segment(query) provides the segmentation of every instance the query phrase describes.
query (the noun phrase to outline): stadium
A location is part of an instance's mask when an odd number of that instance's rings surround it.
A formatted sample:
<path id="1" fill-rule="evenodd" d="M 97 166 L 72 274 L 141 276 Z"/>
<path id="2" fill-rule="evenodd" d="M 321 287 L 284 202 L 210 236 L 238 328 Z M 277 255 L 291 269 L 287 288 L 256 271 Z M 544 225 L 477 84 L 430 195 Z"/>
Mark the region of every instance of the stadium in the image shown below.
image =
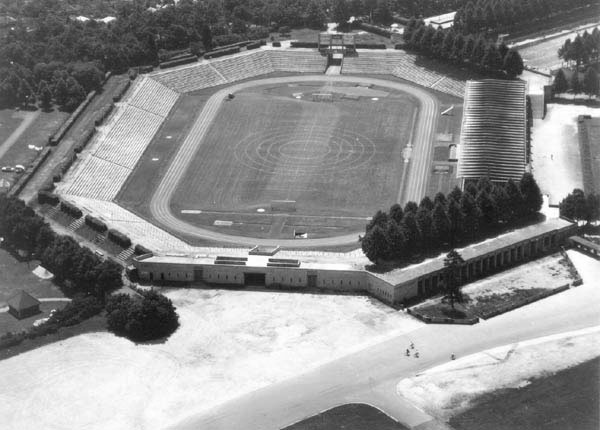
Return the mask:
<path id="1" fill-rule="evenodd" d="M 367 292 L 390 305 L 438 293 L 442 267 L 441 256 L 416 271 L 395 270 L 382 274 L 365 271 L 368 261 L 360 248 L 359 237 L 375 210 L 422 199 L 486 176 L 494 181 L 518 180 L 527 167 L 525 99 L 526 89 L 522 81 L 464 81 L 421 65 L 415 56 L 402 50 L 356 50 L 352 37 L 321 34 L 318 49 L 263 46 L 228 56 L 139 75 L 114 107 L 56 189 L 63 205 L 87 215 L 66 223 L 69 229 L 98 245 L 104 244 L 144 282 L 193 283 Z M 464 279 L 476 279 L 489 272 L 554 250 L 570 232 L 571 224 L 560 219 L 462 252 L 468 257 Z"/>

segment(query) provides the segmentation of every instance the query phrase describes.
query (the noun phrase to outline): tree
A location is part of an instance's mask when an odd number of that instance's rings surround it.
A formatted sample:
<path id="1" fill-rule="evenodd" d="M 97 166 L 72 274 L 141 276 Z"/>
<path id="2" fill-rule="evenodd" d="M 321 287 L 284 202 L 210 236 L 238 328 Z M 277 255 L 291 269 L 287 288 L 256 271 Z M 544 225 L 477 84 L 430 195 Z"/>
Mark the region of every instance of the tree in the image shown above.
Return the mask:
<path id="1" fill-rule="evenodd" d="M 473 65 L 484 65 L 483 60 L 486 50 L 485 51 L 486 43 L 483 38 L 479 37 L 475 43 L 472 52 L 470 60 Z"/>
<path id="2" fill-rule="evenodd" d="M 422 208 L 428 211 L 429 211 L 433 210 L 434 204 L 431 199 L 427 196 L 425 196 L 421 201 L 419 205 L 419 209 L 423 209 Z"/>
<path id="3" fill-rule="evenodd" d="M 41 105 L 44 110 L 48 110 L 51 106 L 52 102 L 52 93 L 46 81 L 42 80 L 40 83 L 38 90 L 38 94 L 41 102 Z"/>
<path id="4" fill-rule="evenodd" d="M 481 212 L 472 193 L 468 192 L 464 192 L 460 200 L 460 208 L 463 216 L 464 228 L 464 232 L 467 239 L 471 241 L 477 238 L 480 230 Z"/>
<path id="5" fill-rule="evenodd" d="M 459 186 L 455 186 L 452 190 L 448 195 L 448 200 L 454 200 L 457 202 L 459 202 L 461 198 L 463 193 Z"/>
<path id="6" fill-rule="evenodd" d="M 68 111 L 72 111 L 85 99 L 86 95 L 84 89 L 73 77 L 68 78 L 66 83 L 67 87 L 67 98 L 64 108 Z"/>
<path id="7" fill-rule="evenodd" d="M 506 55 L 503 58 L 503 68 L 509 78 L 513 79 L 517 76 L 522 74 L 524 67 L 523 61 L 518 51 L 512 49 L 507 51 Z"/>
<path id="8" fill-rule="evenodd" d="M 368 224 L 367 223 L 366 229 L 367 233 L 369 231 L 376 226 L 383 228 L 388 224 L 389 218 L 388 214 L 380 210 L 378 210 Z"/>
<path id="9" fill-rule="evenodd" d="M 212 33 L 211 29 L 209 25 L 204 25 L 202 28 L 202 42 L 206 50 L 208 51 L 212 50 L 213 46 Z"/>
<path id="10" fill-rule="evenodd" d="M 447 199 L 443 192 L 438 192 L 434 197 L 434 202 L 433 200 L 434 206 L 440 204 L 445 207 L 447 203 Z"/>
<path id="11" fill-rule="evenodd" d="M 576 71 L 574 71 L 571 77 L 570 86 L 571 86 L 571 90 L 576 94 L 581 92 L 581 85 L 579 79 L 579 73 Z"/>
<path id="12" fill-rule="evenodd" d="M 557 72 L 557 73 L 554 79 L 553 86 L 553 92 L 556 94 L 565 93 L 568 89 L 568 83 L 566 77 L 562 68 Z"/>
<path id="13" fill-rule="evenodd" d="M 461 272 L 465 262 L 460 254 L 453 248 L 446 256 L 444 259 L 444 271 L 445 295 L 450 301 L 453 310 L 455 302 L 459 302 L 462 301 L 462 297 L 460 289 L 461 281 Z"/>
<path id="14" fill-rule="evenodd" d="M 438 202 L 436 203 L 432 213 L 432 226 L 433 240 L 436 244 L 441 245 L 445 244 L 449 241 L 450 233 L 450 221 L 448 218 L 444 205 Z"/>
<path id="15" fill-rule="evenodd" d="M 418 211 L 416 217 L 416 221 L 420 236 L 421 240 L 421 245 L 422 249 L 426 250 L 432 247 L 433 235 L 432 222 L 431 213 L 431 209 L 421 206 Z"/>
<path id="16" fill-rule="evenodd" d="M 69 96 L 66 83 L 64 79 L 60 78 L 56 82 L 54 86 L 54 97 L 58 105 L 63 106 L 65 105 Z"/>
<path id="17" fill-rule="evenodd" d="M 398 260 L 402 260 L 406 258 L 409 253 L 409 251 L 406 246 L 407 241 L 403 231 L 397 223 L 391 220 L 388 224 L 386 232 L 390 249 L 390 256 L 394 259 Z"/>
<path id="18" fill-rule="evenodd" d="M 507 221 L 511 223 L 516 221 L 526 213 L 525 208 L 525 203 L 522 194 L 518 185 L 510 178 L 505 187 L 507 198 L 507 204 L 504 210 L 507 217 Z"/>
<path id="19" fill-rule="evenodd" d="M 399 224 L 401 221 L 403 217 L 404 212 L 400 204 L 396 203 L 397 204 L 392 205 L 389 212 L 389 215 L 392 220 Z"/>
<path id="20" fill-rule="evenodd" d="M 559 211 L 560 215 L 575 221 L 585 220 L 589 218 L 589 211 L 588 213 L 589 206 L 583 190 L 579 189 L 575 189 L 559 203 Z"/>
<path id="21" fill-rule="evenodd" d="M 388 0 L 377 0 L 377 6 L 373 12 L 373 20 L 377 23 L 387 26 L 391 25 L 393 21 L 392 13 L 389 6 Z"/>
<path id="22" fill-rule="evenodd" d="M 599 95 L 599 85 L 598 76 L 594 68 L 588 67 L 584 75 L 583 80 L 583 91 L 590 96 Z"/>
<path id="23" fill-rule="evenodd" d="M 371 230 L 367 231 L 361 242 L 361 247 L 366 257 L 375 264 L 377 264 L 383 259 L 387 257 L 390 253 L 390 249 L 385 231 L 379 225 L 375 225 Z"/>
<path id="24" fill-rule="evenodd" d="M 464 217 L 459 203 L 456 199 L 450 198 L 448 204 L 447 214 L 450 226 L 449 233 L 450 244 L 453 246 L 462 239 L 464 232 Z"/>
<path id="25" fill-rule="evenodd" d="M 346 30 L 348 26 L 348 21 L 350 17 L 348 6 L 346 0 L 334 0 L 332 8 L 332 18 L 334 22 L 338 23 L 338 28 L 342 31 Z"/>
<path id="26" fill-rule="evenodd" d="M 498 71 L 502 66 L 502 60 L 497 49 L 495 45 L 490 43 L 485 48 L 484 54 L 481 60 L 481 65 L 490 71 Z"/>
<path id="27" fill-rule="evenodd" d="M 543 203 L 543 198 L 539 187 L 532 174 L 526 171 L 523 175 L 520 181 L 519 186 L 525 207 L 524 210 L 524 215 L 533 215 L 541 210 Z"/>
<path id="28" fill-rule="evenodd" d="M 405 214 L 402 221 L 401 226 L 406 239 L 406 244 L 407 248 L 414 250 L 420 249 L 423 245 L 421 239 L 418 226 L 417 226 L 415 213 L 411 211 L 407 212 L 405 210 Z"/>
<path id="29" fill-rule="evenodd" d="M 404 209 L 404 213 L 405 215 L 410 212 L 414 214 L 416 214 L 418 209 L 418 205 L 413 201 L 410 201 L 406 203 Z"/>

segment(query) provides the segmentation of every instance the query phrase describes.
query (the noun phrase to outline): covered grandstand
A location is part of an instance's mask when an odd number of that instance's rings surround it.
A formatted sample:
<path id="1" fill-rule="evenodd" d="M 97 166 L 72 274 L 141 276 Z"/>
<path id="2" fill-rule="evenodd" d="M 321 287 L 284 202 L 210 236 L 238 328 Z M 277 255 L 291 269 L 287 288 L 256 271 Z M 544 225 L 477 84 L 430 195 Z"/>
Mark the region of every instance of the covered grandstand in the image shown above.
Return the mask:
<path id="1" fill-rule="evenodd" d="M 517 80 L 513 81 L 488 79 L 479 81 L 468 81 L 466 85 L 457 175 L 463 183 L 477 180 L 482 177 L 488 177 L 491 181 L 504 182 L 510 179 L 519 180 L 525 170 L 526 163 L 526 85 L 524 81 Z"/>

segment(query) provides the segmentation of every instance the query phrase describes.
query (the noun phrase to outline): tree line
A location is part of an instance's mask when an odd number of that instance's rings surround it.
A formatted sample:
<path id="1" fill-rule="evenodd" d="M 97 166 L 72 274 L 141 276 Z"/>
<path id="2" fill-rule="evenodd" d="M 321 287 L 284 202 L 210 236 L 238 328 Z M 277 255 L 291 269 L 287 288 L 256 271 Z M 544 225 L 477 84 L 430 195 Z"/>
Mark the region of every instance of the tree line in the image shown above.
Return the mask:
<path id="1" fill-rule="evenodd" d="M 590 34 L 587 30 L 583 33 L 577 35 L 572 42 L 569 37 L 558 50 L 558 57 L 567 63 L 569 67 L 574 61 L 577 71 L 581 65 L 586 66 L 598 63 L 600 52 L 600 31 L 596 26 Z"/>
<path id="2" fill-rule="evenodd" d="M 518 182 L 510 180 L 504 184 L 495 183 L 486 178 L 482 178 L 476 183 L 469 183 L 463 192 L 458 186 L 446 195 L 439 193 L 432 200 L 428 197 L 423 198 L 420 203 L 408 202 L 403 208 L 398 204 L 393 205 L 387 213 L 379 209 L 366 227 L 365 235 L 361 239 L 362 250 L 369 260 L 377 264 L 382 261 L 409 262 L 420 255 L 437 252 L 449 246 L 454 247 L 459 244 L 469 244 L 481 239 L 493 232 L 515 226 L 525 218 L 532 217 L 540 210 L 543 202 L 540 190 L 533 176 L 526 172 Z"/>
<path id="3" fill-rule="evenodd" d="M 20 250 L 31 256 L 35 256 L 45 268 L 54 274 L 57 283 L 65 294 L 69 296 L 74 296 L 78 294 L 93 296 L 103 301 L 106 294 L 122 286 L 122 267 L 111 260 L 104 260 L 69 236 L 58 235 L 50 227 L 33 209 L 17 198 L 4 195 L 0 195 L 0 236 L 4 238 L 4 245 L 16 250 Z"/>
<path id="4" fill-rule="evenodd" d="M 600 196 L 594 193 L 589 193 L 586 195 L 582 189 L 575 189 L 565 197 L 559 204 L 559 211 L 561 216 L 577 221 L 584 221 L 589 224 L 591 222 L 600 220 Z"/>
<path id="5" fill-rule="evenodd" d="M 454 30 L 466 34 L 473 34 L 491 31 L 496 33 L 501 32 L 507 32 L 516 28 L 530 25 L 535 21 L 540 21 L 564 12 L 570 11 L 575 8 L 588 6 L 589 0 L 478 0 L 468 2 L 457 10 L 454 19 Z"/>
<path id="6" fill-rule="evenodd" d="M 583 74 L 583 78 L 580 77 L 580 73 L 576 70 L 572 71 L 570 79 L 567 79 L 565 72 L 562 68 L 558 71 L 554 79 L 552 87 L 554 94 L 559 94 L 564 93 L 570 90 L 574 93 L 584 93 L 590 96 L 597 96 L 600 92 L 600 83 L 598 75 L 595 69 L 590 65 Z"/>
<path id="7" fill-rule="evenodd" d="M 451 28 L 446 30 L 427 25 L 421 20 L 411 18 L 404 31 L 403 37 L 407 47 L 434 58 L 451 62 L 455 64 L 465 64 L 480 71 L 498 75 L 504 75 L 512 79 L 521 74 L 524 68 L 523 61 L 519 53 L 503 44 L 497 45 L 493 42 L 480 35 L 476 36 L 472 34 L 465 35 Z"/>

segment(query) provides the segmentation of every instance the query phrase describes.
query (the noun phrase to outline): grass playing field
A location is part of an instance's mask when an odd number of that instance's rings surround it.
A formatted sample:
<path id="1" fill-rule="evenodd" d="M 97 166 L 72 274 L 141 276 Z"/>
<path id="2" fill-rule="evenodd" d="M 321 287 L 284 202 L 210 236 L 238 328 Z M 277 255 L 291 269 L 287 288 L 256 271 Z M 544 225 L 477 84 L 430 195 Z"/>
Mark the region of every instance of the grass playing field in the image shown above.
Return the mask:
<path id="1" fill-rule="evenodd" d="M 294 232 L 308 232 L 313 237 L 331 236 L 361 229 L 375 208 L 391 206 L 397 199 L 404 165 L 402 151 L 408 142 L 417 113 L 418 102 L 406 93 L 385 88 L 369 88 L 340 83 L 332 87 L 323 81 L 255 87 L 240 91 L 233 100 L 225 102 L 193 159 L 171 202 L 172 213 L 188 222 L 205 227 L 219 229 L 218 224 L 227 223 L 227 232 L 258 237 L 292 237 Z M 152 189 L 181 141 L 187 134 L 191 122 L 201 109 L 209 92 L 184 96 L 171 113 L 117 199 L 120 203 L 141 212 L 148 198 L 136 191 L 141 188 Z M 271 210 L 272 202 L 278 200 L 295 200 L 295 212 L 283 214 Z M 313 93 L 334 93 L 334 102 L 314 102 Z"/>

